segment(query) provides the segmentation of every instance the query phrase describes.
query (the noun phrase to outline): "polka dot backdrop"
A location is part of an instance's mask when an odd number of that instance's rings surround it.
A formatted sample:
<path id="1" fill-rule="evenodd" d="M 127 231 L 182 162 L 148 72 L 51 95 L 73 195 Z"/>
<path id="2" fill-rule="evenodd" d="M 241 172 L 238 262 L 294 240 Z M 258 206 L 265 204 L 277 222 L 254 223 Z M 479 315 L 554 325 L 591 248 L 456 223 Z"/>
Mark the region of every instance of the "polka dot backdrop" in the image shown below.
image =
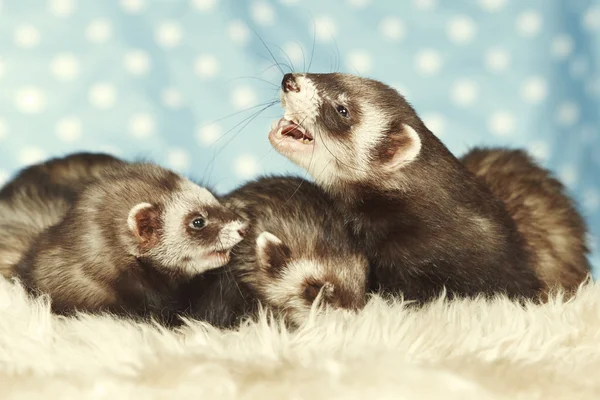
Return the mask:
<path id="1" fill-rule="evenodd" d="M 580 0 L 414 0 L 398 2 L 367 0 L 312 1 L 304 0 L 123 0 L 101 1 L 73 0 L 0 0 L 0 182 L 9 179 L 19 168 L 49 157 L 82 150 L 105 151 L 130 159 L 149 158 L 210 185 L 222 193 L 261 173 L 304 173 L 272 150 L 266 137 L 271 121 L 282 114 L 275 101 L 283 70 L 344 71 L 377 78 L 398 88 L 414 105 L 428 125 L 458 156 L 474 145 L 504 145 L 524 147 L 567 184 L 592 228 L 589 240 L 595 264 L 599 265 L 600 209 L 600 72 L 600 1 Z"/>

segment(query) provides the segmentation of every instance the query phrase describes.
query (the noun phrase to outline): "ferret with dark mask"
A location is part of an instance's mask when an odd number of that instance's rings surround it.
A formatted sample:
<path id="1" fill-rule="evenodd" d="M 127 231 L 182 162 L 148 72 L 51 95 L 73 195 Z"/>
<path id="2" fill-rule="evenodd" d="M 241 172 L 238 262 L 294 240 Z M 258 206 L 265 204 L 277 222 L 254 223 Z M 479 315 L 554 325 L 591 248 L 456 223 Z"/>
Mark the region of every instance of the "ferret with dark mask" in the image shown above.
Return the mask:
<path id="1" fill-rule="evenodd" d="M 531 264 L 549 292 L 562 287 L 572 293 L 587 279 L 592 271 L 587 257 L 589 251 L 586 244 L 587 229 L 584 220 L 577 210 L 573 201 L 568 195 L 564 186 L 547 170 L 537 165 L 534 160 L 523 151 L 519 150 L 484 148 L 474 148 L 461 158 L 467 169 L 483 180 L 497 197 L 503 200 L 509 213 L 515 221 L 518 230 L 524 239 L 530 258 Z"/>
<path id="2" fill-rule="evenodd" d="M 351 310 L 361 309 L 366 301 L 366 283 L 368 264 L 365 256 L 353 247 L 351 239 L 344 225 L 343 216 L 337 213 L 330 198 L 318 187 L 312 183 L 299 178 L 285 177 L 265 177 L 246 184 L 223 197 L 222 202 L 250 222 L 246 237 L 233 249 L 230 263 L 223 269 L 211 271 L 196 278 L 193 284 L 187 286 L 186 296 L 189 300 L 188 315 L 225 327 L 233 326 L 243 318 L 256 312 L 259 303 L 283 318 L 293 326 L 301 325 L 306 320 L 315 301 L 316 305 Z"/>
<path id="3" fill-rule="evenodd" d="M 149 163 L 119 164 L 102 170 L 100 179 L 92 180 L 77 193 L 63 218 L 36 236 L 17 267 L 18 275 L 32 291 L 50 294 L 54 312 L 66 314 L 76 311 L 109 311 L 114 313 L 156 315 L 175 302 L 173 295 L 178 285 L 205 271 L 225 265 L 229 260 L 231 248 L 242 239 L 246 225 L 236 214 L 223 206 L 209 191 L 170 171 Z"/>
<path id="4" fill-rule="evenodd" d="M 285 116 L 273 126 L 269 138 L 275 149 L 295 163 L 307 169 L 319 186 L 331 195 L 337 208 L 345 216 L 356 242 L 367 254 L 371 268 L 370 283 L 372 289 L 403 296 L 420 304 L 440 295 L 445 287 L 448 298 L 504 294 L 512 298 L 538 299 L 544 287 L 531 265 L 532 261 L 525 242 L 503 202 L 494 195 L 481 179 L 474 176 L 442 143 L 425 125 L 407 101 L 395 90 L 380 82 L 347 74 L 334 73 L 330 74 L 286 74 L 282 81 L 281 100 L 285 110 Z"/>

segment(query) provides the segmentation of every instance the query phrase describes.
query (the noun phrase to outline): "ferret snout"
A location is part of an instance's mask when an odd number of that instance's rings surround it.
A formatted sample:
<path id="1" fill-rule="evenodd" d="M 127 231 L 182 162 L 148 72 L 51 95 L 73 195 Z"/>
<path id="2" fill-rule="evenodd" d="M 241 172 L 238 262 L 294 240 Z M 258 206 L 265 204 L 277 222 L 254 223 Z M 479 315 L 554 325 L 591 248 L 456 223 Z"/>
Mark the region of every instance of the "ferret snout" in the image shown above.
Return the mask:
<path id="1" fill-rule="evenodd" d="M 288 73 L 284 75 L 281 85 L 282 90 L 287 93 L 291 91 L 296 92 L 300 92 L 300 88 L 293 74 L 292 73 Z"/>

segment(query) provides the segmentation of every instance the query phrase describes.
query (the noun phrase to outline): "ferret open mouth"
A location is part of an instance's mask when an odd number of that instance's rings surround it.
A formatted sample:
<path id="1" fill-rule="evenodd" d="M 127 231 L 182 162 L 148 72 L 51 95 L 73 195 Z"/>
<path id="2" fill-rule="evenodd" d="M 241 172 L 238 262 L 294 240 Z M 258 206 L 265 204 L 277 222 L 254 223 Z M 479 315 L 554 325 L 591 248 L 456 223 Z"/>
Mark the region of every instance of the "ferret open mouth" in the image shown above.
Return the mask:
<path id="1" fill-rule="evenodd" d="M 283 139 L 290 138 L 297 142 L 305 145 L 312 144 L 314 139 L 310 132 L 307 131 L 303 126 L 299 124 L 294 121 L 289 120 L 284 117 L 278 121 L 274 121 L 271 126 L 270 137 L 274 137 L 279 139 Z"/>

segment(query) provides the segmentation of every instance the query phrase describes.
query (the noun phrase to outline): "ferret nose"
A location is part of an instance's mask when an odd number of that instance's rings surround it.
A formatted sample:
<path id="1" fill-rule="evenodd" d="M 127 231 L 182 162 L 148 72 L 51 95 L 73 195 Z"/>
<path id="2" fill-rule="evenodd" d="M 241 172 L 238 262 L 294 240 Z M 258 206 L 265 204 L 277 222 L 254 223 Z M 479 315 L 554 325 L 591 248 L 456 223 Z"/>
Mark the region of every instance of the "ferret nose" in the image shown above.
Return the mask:
<path id="1" fill-rule="evenodd" d="M 237 230 L 237 231 L 240 236 L 240 237 L 244 238 L 247 233 L 247 229 L 248 228 L 244 227 Z"/>
<path id="2" fill-rule="evenodd" d="M 287 93 L 291 91 L 298 92 L 300 91 L 300 88 L 297 83 L 293 74 L 292 73 L 288 73 L 284 75 L 281 85 L 283 91 Z"/>

